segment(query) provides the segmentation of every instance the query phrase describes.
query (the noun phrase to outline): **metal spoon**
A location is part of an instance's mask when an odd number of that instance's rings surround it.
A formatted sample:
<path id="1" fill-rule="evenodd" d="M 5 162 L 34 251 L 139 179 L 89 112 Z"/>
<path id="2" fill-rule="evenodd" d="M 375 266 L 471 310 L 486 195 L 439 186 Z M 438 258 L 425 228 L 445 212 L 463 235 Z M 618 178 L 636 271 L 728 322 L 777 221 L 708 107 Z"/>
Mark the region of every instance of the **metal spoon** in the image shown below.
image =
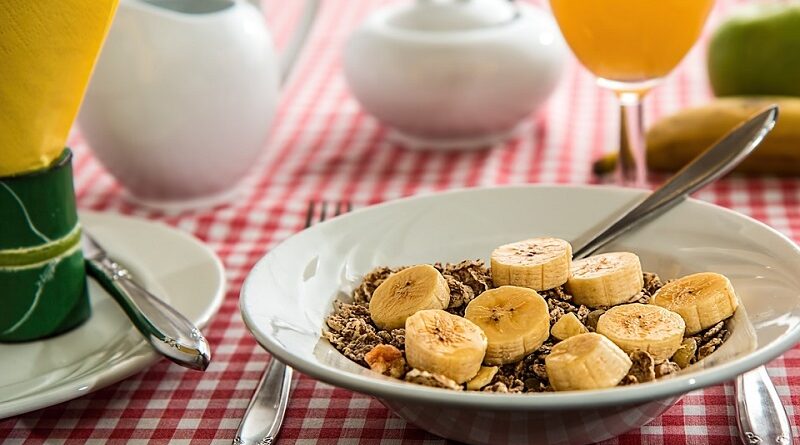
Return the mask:
<path id="1" fill-rule="evenodd" d="M 642 201 L 620 216 L 608 227 L 592 237 L 581 247 L 575 250 L 573 256 L 577 259 L 590 255 L 606 244 L 614 240 L 624 233 L 662 214 L 684 200 L 687 196 L 721 177 L 729 172 L 752 152 L 774 126 L 778 113 L 778 107 L 774 105 L 755 115 L 732 130 L 708 149 L 684 167 L 659 188 Z"/>
<path id="2" fill-rule="evenodd" d="M 588 256 L 626 232 L 649 221 L 683 201 L 687 196 L 729 172 L 752 152 L 774 126 L 778 115 L 778 107 L 774 105 L 752 117 L 734 129 L 678 172 L 662 186 L 632 208 L 620 216 L 606 228 L 590 238 L 583 246 L 575 250 L 574 258 L 579 259 Z M 768 444 L 791 445 L 791 429 L 785 409 L 765 369 L 761 366 L 737 377 L 735 388 L 737 420 L 741 440 L 745 444 Z"/>

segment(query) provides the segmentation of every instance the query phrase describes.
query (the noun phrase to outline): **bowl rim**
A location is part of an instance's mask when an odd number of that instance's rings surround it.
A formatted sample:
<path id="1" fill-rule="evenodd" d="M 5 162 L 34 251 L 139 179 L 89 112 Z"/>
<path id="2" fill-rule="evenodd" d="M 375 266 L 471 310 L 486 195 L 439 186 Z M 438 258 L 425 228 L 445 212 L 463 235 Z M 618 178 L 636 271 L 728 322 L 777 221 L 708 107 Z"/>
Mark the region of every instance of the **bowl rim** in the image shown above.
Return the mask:
<path id="1" fill-rule="evenodd" d="M 796 326 L 775 340 L 759 349 L 725 364 L 668 379 L 640 384 L 606 389 L 523 394 L 503 394 L 472 391 L 456 391 L 411 384 L 381 375 L 370 378 L 337 368 L 305 360 L 292 354 L 277 341 L 262 333 L 246 308 L 251 298 L 247 293 L 253 276 L 270 261 L 276 249 L 303 232 L 298 232 L 277 245 L 256 262 L 242 284 L 239 302 L 240 311 L 246 326 L 261 346 L 275 358 L 295 369 L 322 382 L 379 398 L 451 406 L 489 409 L 534 411 L 538 410 L 597 407 L 640 403 L 672 397 L 731 380 L 741 374 L 773 360 L 800 342 L 800 326 Z M 365 212 L 379 211 L 385 207 L 400 205 L 409 201 L 436 199 L 442 196 L 497 190 L 537 190 L 542 192 L 554 189 L 595 190 L 602 189 L 610 192 L 626 194 L 632 198 L 638 195 L 643 197 L 649 191 L 602 185 L 556 185 L 529 184 L 500 186 L 461 188 L 421 195 L 406 197 L 354 210 L 334 220 L 317 224 L 313 227 L 344 221 Z M 800 258 L 800 247 L 788 237 L 762 222 L 743 214 L 721 206 L 689 197 L 686 203 L 723 212 L 747 223 L 756 225 L 789 245 Z"/>

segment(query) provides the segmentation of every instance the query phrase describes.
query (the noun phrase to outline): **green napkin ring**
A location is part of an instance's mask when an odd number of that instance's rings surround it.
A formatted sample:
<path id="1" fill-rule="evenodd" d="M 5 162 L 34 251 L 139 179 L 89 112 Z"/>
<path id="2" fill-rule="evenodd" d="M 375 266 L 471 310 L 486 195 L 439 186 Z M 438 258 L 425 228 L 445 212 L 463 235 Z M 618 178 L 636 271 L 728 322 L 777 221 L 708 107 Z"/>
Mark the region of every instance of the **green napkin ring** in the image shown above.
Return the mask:
<path id="1" fill-rule="evenodd" d="M 0 178 L 0 219 L 2 227 L 0 231 L 0 341 L 22 341 L 38 339 L 58 334 L 75 327 L 87 319 L 90 313 L 83 258 L 80 246 L 80 227 L 77 216 L 72 178 L 71 152 L 67 149 L 46 169 L 19 175 Z"/>

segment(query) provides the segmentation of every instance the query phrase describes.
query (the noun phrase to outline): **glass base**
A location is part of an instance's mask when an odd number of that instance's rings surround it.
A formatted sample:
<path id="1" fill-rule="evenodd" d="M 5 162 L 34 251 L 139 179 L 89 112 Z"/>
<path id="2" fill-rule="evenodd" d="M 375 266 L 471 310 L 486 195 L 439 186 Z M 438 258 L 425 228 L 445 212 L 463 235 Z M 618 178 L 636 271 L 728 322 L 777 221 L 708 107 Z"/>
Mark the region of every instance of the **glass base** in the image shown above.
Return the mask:
<path id="1" fill-rule="evenodd" d="M 641 96 L 659 84 L 662 80 L 662 78 L 657 78 L 634 82 L 617 81 L 598 77 L 596 81 L 599 86 L 609 89 L 619 94 L 630 93 L 634 93 Z"/>

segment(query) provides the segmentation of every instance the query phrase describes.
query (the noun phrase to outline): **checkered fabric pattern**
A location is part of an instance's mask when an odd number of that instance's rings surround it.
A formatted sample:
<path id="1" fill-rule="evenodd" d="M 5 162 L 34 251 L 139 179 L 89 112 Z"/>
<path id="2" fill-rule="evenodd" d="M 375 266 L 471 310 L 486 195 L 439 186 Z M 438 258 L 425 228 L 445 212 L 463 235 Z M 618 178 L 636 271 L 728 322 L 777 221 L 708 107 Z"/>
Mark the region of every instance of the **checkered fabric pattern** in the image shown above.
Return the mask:
<path id="1" fill-rule="evenodd" d="M 384 3 L 379 0 L 325 0 L 313 33 L 286 89 L 265 155 L 248 179 L 244 194 L 229 206 L 199 212 L 168 215 L 143 209 L 127 202 L 120 187 L 94 158 L 76 129 L 70 141 L 75 150 L 76 188 L 80 207 L 159 220 L 199 237 L 218 253 L 227 267 L 228 291 L 224 304 L 205 332 L 214 350 L 214 360 L 206 373 L 189 372 L 164 360 L 128 379 L 76 400 L 0 421 L 0 440 L 4 443 L 110 443 L 229 444 L 269 357 L 245 330 L 237 305 L 239 289 L 249 269 L 266 251 L 302 228 L 309 200 L 351 201 L 357 208 L 405 196 L 459 187 L 533 183 L 592 183 L 591 161 L 616 145 L 618 113 L 613 95 L 596 87 L 591 76 L 572 59 L 555 94 L 514 139 L 490 151 L 450 153 L 404 151 L 387 140 L 387 129 L 362 111 L 346 87 L 341 68 L 341 50 L 345 38 L 368 13 Z M 297 376 L 279 444 L 441 444 L 446 442 L 402 421 L 372 398 Z M 691 393 L 657 420 L 604 444 L 738 443 L 731 383 Z M 755 217 L 795 239 L 800 239 L 800 180 L 729 178 L 697 194 L 698 199 L 711 201 Z M 646 99 L 648 121 L 710 98 L 705 72 L 703 39 L 669 78 Z M 769 364 L 770 373 L 795 426 L 800 423 L 800 347 Z M 279 43 L 284 41 L 297 17 L 300 2 L 273 1 L 266 1 L 265 12 Z M 710 22 L 715 23 L 737 2 L 720 0 Z"/>

